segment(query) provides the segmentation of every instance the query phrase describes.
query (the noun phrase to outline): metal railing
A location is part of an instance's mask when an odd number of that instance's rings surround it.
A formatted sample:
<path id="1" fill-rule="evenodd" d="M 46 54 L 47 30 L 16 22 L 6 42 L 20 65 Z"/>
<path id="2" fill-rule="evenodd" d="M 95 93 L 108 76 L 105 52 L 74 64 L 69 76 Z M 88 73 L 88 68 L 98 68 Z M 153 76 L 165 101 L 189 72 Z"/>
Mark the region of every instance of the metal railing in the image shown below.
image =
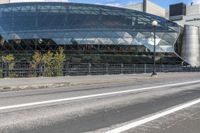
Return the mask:
<path id="1" fill-rule="evenodd" d="M 104 64 L 84 63 L 80 64 L 68 63 L 66 62 L 63 67 L 61 76 L 65 76 L 70 75 L 70 76 L 89 75 L 95 75 L 116 74 L 125 74 L 144 73 L 151 73 L 153 69 L 153 64 L 110 64 L 106 63 Z M 45 68 L 42 64 L 40 65 L 35 69 L 31 67 L 31 63 L 25 62 L 15 62 L 13 68 L 10 68 L 10 63 L 1 62 L 0 65 L 0 77 L 30 77 L 45 76 L 44 74 Z M 156 71 L 159 72 L 200 72 L 200 67 L 189 67 L 178 65 L 161 65 L 157 64 L 156 67 Z"/>

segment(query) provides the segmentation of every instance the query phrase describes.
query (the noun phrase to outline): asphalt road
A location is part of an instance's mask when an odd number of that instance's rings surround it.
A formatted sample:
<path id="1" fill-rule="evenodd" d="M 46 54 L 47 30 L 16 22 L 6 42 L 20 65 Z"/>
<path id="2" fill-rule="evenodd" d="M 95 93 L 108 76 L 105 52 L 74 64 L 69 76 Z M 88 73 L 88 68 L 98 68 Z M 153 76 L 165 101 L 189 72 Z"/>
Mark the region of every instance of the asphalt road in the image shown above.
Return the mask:
<path id="1" fill-rule="evenodd" d="M 91 132 L 106 132 L 137 120 L 145 118 L 163 111 L 175 106 L 189 102 L 195 99 L 200 99 L 200 76 L 197 75 L 191 78 L 183 77 L 178 79 L 174 78 L 169 78 L 164 80 L 160 78 L 143 80 L 132 83 L 99 85 L 83 86 L 67 88 L 60 88 L 54 89 L 54 88 L 39 90 L 32 90 L 13 92 L 4 92 L 0 93 L 0 133 L 68 133 Z M 147 133 L 198 133 L 200 129 L 199 125 L 200 121 L 200 104 L 195 104 L 195 105 L 141 125 L 135 128 L 132 128 L 124 132 Z"/>
<path id="2" fill-rule="evenodd" d="M 198 104 L 189 108 L 178 112 L 170 115 L 166 117 L 161 118 L 152 122 L 145 124 L 136 128 L 132 129 L 126 132 L 135 133 L 199 133 L 200 131 L 200 104 Z"/>

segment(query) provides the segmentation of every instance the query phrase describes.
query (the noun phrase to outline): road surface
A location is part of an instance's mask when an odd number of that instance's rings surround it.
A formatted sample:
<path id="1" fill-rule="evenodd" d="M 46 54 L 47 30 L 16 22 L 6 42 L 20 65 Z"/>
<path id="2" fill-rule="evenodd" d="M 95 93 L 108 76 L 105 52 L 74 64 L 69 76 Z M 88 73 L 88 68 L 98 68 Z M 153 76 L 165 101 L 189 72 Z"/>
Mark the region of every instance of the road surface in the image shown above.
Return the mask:
<path id="1" fill-rule="evenodd" d="M 193 76 L 187 76 L 177 79 L 174 77 L 163 80 L 162 78 L 143 80 L 131 83 L 120 83 L 100 85 L 93 85 L 64 88 L 51 88 L 47 89 L 6 92 L 0 93 L 0 132 L 5 133 L 68 133 L 91 132 L 120 132 L 143 133 L 199 133 L 200 129 L 200 73 Z"/>

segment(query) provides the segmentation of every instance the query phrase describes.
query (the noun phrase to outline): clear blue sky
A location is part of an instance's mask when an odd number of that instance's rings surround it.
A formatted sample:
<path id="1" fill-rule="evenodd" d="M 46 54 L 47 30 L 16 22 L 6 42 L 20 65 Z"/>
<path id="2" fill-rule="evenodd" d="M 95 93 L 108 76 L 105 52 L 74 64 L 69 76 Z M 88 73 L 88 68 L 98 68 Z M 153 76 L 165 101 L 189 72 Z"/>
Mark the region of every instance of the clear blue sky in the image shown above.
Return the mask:
<path id="1" fill-rule="evenodd" d="M 81 0 L 69 0 L 67 1 L 72 2 L 87 3 L 97 3 L 101 4 L 114 5 L 120 6 L 121 5 L 125 5 L 131 3 L 137 3 L 143 1 L 141 0 L 83 0 L 85 1 Z M 183 2 L 187 4 L 188 4 L 194 1 L 199 1 L 197 0 L 150 0 L 153 2 L 163 7 L 168 8 L 170 4 L 178 3 L 179 2 Z"/>

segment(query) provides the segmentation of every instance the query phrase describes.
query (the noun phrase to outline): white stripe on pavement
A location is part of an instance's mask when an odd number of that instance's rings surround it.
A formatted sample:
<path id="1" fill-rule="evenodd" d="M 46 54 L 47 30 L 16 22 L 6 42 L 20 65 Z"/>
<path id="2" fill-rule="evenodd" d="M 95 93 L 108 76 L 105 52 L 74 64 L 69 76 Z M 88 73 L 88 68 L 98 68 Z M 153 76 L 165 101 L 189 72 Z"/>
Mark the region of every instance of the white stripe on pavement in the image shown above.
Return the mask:
<path id="1" fill-rule="evenodd" d="M 92 98 L 98 97 L 109 96 L 121 94 L 125 94 L 129 93 L 142 91 L 151 90 L 159 88 L 168 87 L 183 85 L 198 83 L 200 83 L 200 80 L 195 80 L 197 81 L 193 81 L 178 83 L 170 84 L 157 86 L 141 88 L 128 90 L 122 91 L 111 92 L 98 94 L 87 95 L 83 96 L 74 97 L 59 99 L 43 101 L 38 102 L 34 102 L 22 104 L 13 105 L 5 106 L 0 107 L 0 111 L 8 109 L 13 109 L 25 107 L 40 105 L 46 104 L 50 104 L 54 103 L 70 101 L 77 100 Z"/>
<path id="2" fill-rule="evenodd" d="M 107 133 L 119 133 L 127 131 L 136 127 L 140 126 L 144 124 L 152 121 L 157 119 L 171 114 L 176 112 L 190 107 L 200 103 L 200 99 L 198 99 L 193 101 L 180 105 L 175 107 L 167 110 L 167 111 L 160 112 L 156 114 L 146 118 L 136 121 L 120 127 L 116 128 L 106 132 Z"/>

